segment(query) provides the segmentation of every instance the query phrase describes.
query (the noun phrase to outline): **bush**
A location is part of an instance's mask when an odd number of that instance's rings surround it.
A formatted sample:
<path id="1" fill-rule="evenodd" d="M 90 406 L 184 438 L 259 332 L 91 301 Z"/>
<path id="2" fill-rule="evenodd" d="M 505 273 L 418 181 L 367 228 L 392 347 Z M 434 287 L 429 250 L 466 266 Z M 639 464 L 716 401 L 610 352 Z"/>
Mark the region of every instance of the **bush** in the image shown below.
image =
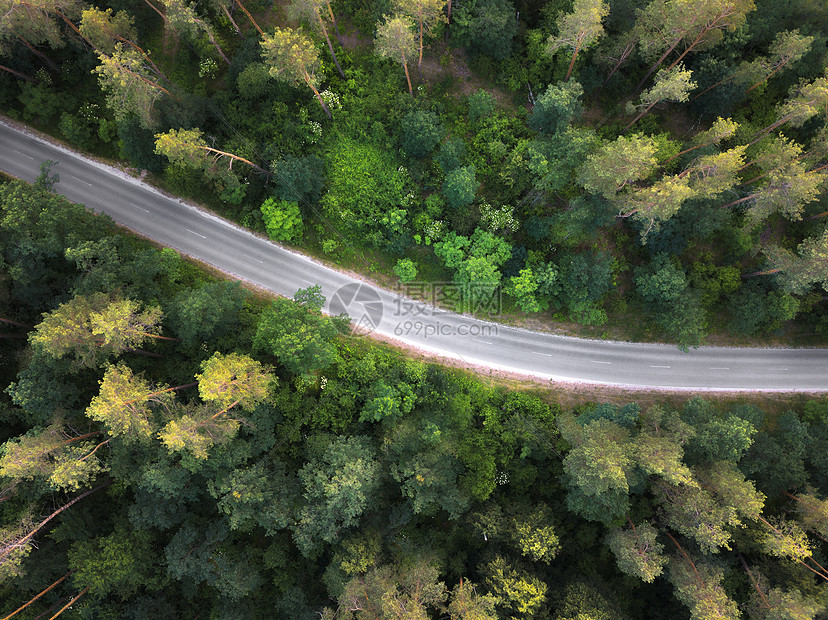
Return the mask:
<path id="1" fill-rule="evenodd" d="M 479 90 L 468 97 L 469 114 L 469 120 L 473 123 L 477 122 L 480 118 L 484 118 L 492 115 L 495 109 L 495 102 L 493 96 L 485 90 Z"/>
<path id="2" fill-rule="evenodd" d="M 403 283 L 411 282 L 416 279 L 418 274 L 417 268 L 414 262 L 409 259 L 400 259 L 394 268 L 394 271 Z"/>
<path id="3" fill-rule="evenodd" d="M 513 39 L 517 32 L 517 23 L 514 5 L 508 0 L 469 0 L 453 12 L 452 39 L 459 46 L 467 47 L 469 51 L 490 56 L 496 60 L 502 60 L 510 56 Z"/>
<path id="4" fill-rule="evenodd" d="M 402 140 L 402 146 L 405 152 L 411 157 L 422 158 L 429 154 L 441 140 L 444 132 L 437 115 L 429 111 L 414 111 L 409 113 L 401 120 Z"/>
<path id="5" fill-rule="evenodd" d="M 279 242 L 290 242 L 301 237 L 303 233 L 303 226 L 302 217 L 297 203 L 290 201 L 279 201 L 273 198 L 269 198 L 260 206 L 266 230 L 270 238 Z"/>
<path id="6" fill-rule="evenodd" d="M 469 205 L 473 202 L 477 185 L 474 166 L 464 166 L 451 171 L 447 175 L 443 185 L 443 192 L 449 205 L 454 208 L 458 208 Z"/>

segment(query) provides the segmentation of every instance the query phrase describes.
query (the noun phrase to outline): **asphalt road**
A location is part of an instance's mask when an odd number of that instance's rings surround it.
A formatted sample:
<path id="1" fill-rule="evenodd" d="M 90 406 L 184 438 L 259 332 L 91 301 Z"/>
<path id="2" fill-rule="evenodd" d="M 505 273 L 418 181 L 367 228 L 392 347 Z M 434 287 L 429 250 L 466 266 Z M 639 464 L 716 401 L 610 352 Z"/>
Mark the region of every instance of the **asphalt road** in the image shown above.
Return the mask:
<path id="1" fill-rule="evenodd" d="M 828 391 L 828 350 L 703 347 L 684 353 L 670 345 L 585 340 L 541 333 L 488 323 L 401 297 L 399 293 L 379 290 L 297 253 L 285 249 L 179 200 L 168 198 L 152 188 L 116 170 L 34 137 L 0 121 L 0 170 L 29 181 L 36 179 L 41 161 L 48 159 L 60 162 L 53 170 L 61 176 L 56 190 L 71 199 L 112 217 L 116 222 L 147 237 L 218 268 L 229 275 L 285 296 L 318 283 L 334 312 L 345 308 L 357 324 L 425 351 L 468 363 L 560 381 L 689 390 Z M 488 308 L 497 304 L 485 291 L 457 291 L 449 287 L 430 292 L 447 300 L 463 295 Z"/>

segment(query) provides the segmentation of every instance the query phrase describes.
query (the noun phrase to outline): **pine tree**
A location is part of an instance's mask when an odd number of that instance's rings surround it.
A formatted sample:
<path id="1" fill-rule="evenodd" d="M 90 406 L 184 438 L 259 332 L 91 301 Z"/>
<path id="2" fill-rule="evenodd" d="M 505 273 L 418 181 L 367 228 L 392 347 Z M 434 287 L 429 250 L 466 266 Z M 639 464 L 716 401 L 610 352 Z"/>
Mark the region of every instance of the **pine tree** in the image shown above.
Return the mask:
<path id="1" fill-rule="evenodd" d="M 375 41 L 375 51 L 380 57 L 389 59 L 401 63 L 404 68 L 410 94 L 413 98 L 413 94 L 408 67 L 408 61 L 415 55 L 417 47 L 416 36 L 413 29 L 415 24 L 406 16 L 396 15 L 392 17 L 384 16 L 384 22 L 378 25 Z"/>
<path id="2" fill-rule="evenodd" d="M 609 13 L 609 6 L 605 0 L 575 0 L 573 12 L 560 15 L 556 21 L 557 35 L 552 35 L 548 38 L 546 52 L 551 55 L 564 47 L 572 50 L 572 58 L 564 80 L 569 80 L 579 53 L 595 44 L 604 33 L 602 21 Z"/>
<path id="3" fill-rule="evenodd" d="M 314 72 L 319 63 L 319 53 L 311 40 L 299 30 L 275 28 L 273 35 L 264 35 L 261 43 L 263 59 L 272 77 L 293 85 L 304 83 L 311 89 L 328 117 L 332 115 L 317 89 L 319 82 L 319 78 Z"/>
<path id="4" fill-rule="evenodd" d="M 414 21 L 418 29 L 417 39 L 419 50 L 418 68 L 422 63 L 425 37 L 433 36 L 435 27 L 440 23 L 447 23 L 447 19 L 443 12 L 446 5 L 446 0 L 392 0 L 392 8 L 396 15 L 406 15 Z"/>

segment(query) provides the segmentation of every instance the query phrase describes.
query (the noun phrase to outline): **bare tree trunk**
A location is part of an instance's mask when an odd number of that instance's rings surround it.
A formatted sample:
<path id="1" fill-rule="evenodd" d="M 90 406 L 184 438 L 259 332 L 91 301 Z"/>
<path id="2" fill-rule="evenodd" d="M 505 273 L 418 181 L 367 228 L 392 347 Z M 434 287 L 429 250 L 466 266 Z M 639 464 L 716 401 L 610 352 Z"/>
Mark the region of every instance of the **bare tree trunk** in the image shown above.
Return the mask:
<path id="1" fill-rule="evenodd" d="M 17 77 L 26 81 L 34 83 L 36 81 L 35 78 L 0 64 L 0 70 L 5 71 L 14 75 Z"/>
<path id="2" fill-rule="evenodd" d="M 221 48 L 215 39 L 212 33 L 209 28 L 205 28 L 204 30 L 208 37 L 210 41 L 226 64 L 229 66 L 231 63 L 230 61 Z"/>
<path id="3" fill-rule="evenodd" d="M 236 31 L 239 36 L 243 35 L 238 25 L 233 18 L 226 6 L 222 4 L 221 6 L 226 16 Z"/>
<path id="4" fill-rule="evenodd" d="M 413 98 L 413 91 L 407 66 L 407 62 L 404 56 L 403 57 L 403 64 L 407 81 L 411 97 Z"/>
<path id="5" fill-rule="evenodd" d="M 258 32 L 262 35 L 264 34 L 262 30 L 247 9 L 243 5 L 240 0 L 235 0 L 238 5 L 247 16 Z"/>
<path id="6" fill-rule="evenodd" d="M 53 620 L 60 615 L 75 602 L 85 594 L 91 587 L 87 586 L 79 593 L 74 597 L 55 614 L 49 620 Z"/>
<path id="7" fill-rule="evenodd" d="M 345 80 L 345 75 L 339 63 L 330 39 L 328 32 L 320 15 L 317 13 L 318 22 L 322 30 L 329 48 L 331 54 L 335 64 L 341 77 Z"/>
<path id="8" fill-rule="evenodd" d="M 659 101 L 656 101 L 652 103 L 630 122 L 622 131 L 622 133 L 625 132 L 636 122 L 652 109 Z"/>
<path id="9" fill-rule="evenodd" d="M 10 614 L 3 618 L 3 620 L 8 620 L 27 607 L 36 601 L 42 596 L 51 590 L 62 582 L 71 575 L 73 571 L 71 571 L 60 578 L 49 586 L 33 597 L 28 601 Z"/>
<path id="10" fill-rule="evenodd" d="M 310 79 L 310 76 L 306 74 L 305 78 L 308 85 L 311 88 L 319 103 L 328 117 L 328 118 L 332 120 L 332 116 L 330 111 L 318 91 L 313 85 Z"/>
<path id="11" fill-rule="evenodd" d="M 38 50 L 28 41 L 22 36 L 18 35 L 18 39 L 33 53 L 37 56 L 55 73 L 59 72 L 59 68 L 56 63 L 43 53 Z"/>
<path id="12" fill-rule="evenodd" d="M 570 65 L 569 65 L 567 73 L 565 77 L 565 82 L 569 79 L 573 70 L 575 62 L 581 46 L 581 42 L 579 41 L 578 45 L 576 45 Z"/>

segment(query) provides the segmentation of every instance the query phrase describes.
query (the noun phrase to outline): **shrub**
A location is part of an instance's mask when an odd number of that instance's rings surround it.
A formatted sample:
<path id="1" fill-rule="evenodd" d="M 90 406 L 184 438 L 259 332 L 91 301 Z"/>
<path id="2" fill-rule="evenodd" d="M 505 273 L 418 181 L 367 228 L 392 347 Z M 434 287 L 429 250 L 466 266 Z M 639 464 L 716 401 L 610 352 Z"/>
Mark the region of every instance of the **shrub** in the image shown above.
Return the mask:
<path id="1" fill-rule="evenodd" d="M 302 217 L 297 203 L 290 201 L 280 201 L 273 198 L 268 198 L 261 207 L 265 227 L 270 238 L 280 242 L 290 242 L 301 237 L 303 233 L 303 226 Z"/>

